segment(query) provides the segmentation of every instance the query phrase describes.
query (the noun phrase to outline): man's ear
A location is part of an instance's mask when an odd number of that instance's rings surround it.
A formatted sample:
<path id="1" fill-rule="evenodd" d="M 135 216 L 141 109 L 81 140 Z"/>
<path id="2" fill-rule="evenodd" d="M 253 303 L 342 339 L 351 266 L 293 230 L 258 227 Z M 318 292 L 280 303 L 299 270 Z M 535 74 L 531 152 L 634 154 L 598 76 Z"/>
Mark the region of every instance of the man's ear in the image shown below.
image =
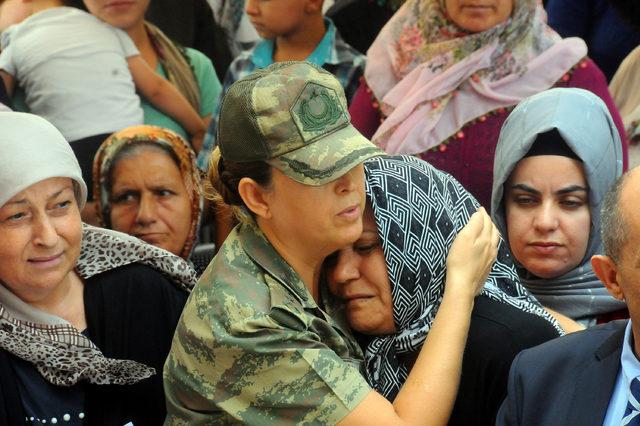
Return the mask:
<path id="1" fill-rule="evenodd" d="M 268 203 L 265 197 L 267 190 L 262 187 L 254 180 L 250 178 L 244 177 L 238 182 L 238 192 L 247 208 L 257 216 L 268 220 L 272 214 Z"/>
<path id="2" fill-rule="evenodd" d="M 617 266 L 613 260 L 609 256 L 601 255 L 594 255 L 591 259 L 592 268 L 597 277 L 601 280 L 611 295 L 618 300 L 624 301 L 625 298 L 623 289 L 619 282 L 618 275 Z"/>

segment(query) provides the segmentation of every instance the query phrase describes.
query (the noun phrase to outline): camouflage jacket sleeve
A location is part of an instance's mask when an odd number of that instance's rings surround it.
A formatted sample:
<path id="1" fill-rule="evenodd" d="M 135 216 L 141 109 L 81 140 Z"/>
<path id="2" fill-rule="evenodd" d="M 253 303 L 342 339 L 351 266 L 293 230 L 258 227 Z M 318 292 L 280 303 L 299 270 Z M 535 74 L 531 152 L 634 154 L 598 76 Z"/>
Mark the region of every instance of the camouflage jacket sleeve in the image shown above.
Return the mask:
<path id="1" fill-rule="evenodd" d="M 177 329 L 164 373 L 168 413 L 166 424 L 211 424 L 241 422 L 248 424 L 291 423 L 333 424 L 339 421 L 364 399 L 370 388 L 359 372 L 357 355 L 351 348 L 352 342 L 313 310 L 308 309 L 292 292 L 241 253 L 241 249 L 225 247 L 214 260 L 190 296 Z"/>

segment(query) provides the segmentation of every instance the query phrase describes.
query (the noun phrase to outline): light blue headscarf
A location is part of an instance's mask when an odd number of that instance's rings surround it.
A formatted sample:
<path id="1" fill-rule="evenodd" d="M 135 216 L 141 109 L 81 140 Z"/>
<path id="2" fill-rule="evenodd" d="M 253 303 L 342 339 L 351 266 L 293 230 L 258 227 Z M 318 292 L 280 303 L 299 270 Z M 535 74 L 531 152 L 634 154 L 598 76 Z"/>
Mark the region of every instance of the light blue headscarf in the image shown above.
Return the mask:
<path id="1" fill-rule="evenodd" d="M 508 240 L 503 204 L 504 186 L 517 164 L 529 151 L 539 134 L 557 129 L 569 148 L 582 160 L 586 179 L 589 186 L 589 200 L 591 216 L 591 224 L 588 244 L 584 257 L 578 267 L 557 278 L 543 279 L 533 276 L 520 266 L 519 271 L 523 282 L 542 304 L 563 314 L 587 324 L 593 324 L 597 315 L 623 309 L 625 304 L 611 297 L 591 269 L 590 259 L 593 255 L 602 253 L 602 244 L 600 236 L 600 207 L 605 193 L 622 171 L 622 149 L 618 131 L 603 101 L 597 96 L 586 90 L 571 88 L 555 88 L 527 98 L 516 107 L 503 125 L 496 149 L 491 209 L 492 217 L 504 237 Z"/>

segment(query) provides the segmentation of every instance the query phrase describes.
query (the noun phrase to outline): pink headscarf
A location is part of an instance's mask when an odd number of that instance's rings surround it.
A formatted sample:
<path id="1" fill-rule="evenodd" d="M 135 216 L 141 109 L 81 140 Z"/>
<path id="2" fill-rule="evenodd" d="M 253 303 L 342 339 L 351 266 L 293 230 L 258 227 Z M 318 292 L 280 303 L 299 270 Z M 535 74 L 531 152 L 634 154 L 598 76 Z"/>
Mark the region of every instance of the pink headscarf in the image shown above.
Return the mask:
<path id="1" fill-rule="evenodd" d="M 434 147 L 454 134 L 466 123 L 491 111 L 517 104 L 520 100 L 551 87 L 587 54 L 585 42 L 578 38 L 561 39 L 546 23 L 546 14 L 537 0 L 514 0 L 514 8 L 510 18 L 494 27 L 479 33 L 469 33 L 461 29 L 448 19 L 444 6 L 444 0 L 408 0 L 385 26 L 368 51 L 365 77 L 369 86 L 380 103 L 385 120 L 371 139 L 387 152 L 393 154 L 417 154 Z"/>

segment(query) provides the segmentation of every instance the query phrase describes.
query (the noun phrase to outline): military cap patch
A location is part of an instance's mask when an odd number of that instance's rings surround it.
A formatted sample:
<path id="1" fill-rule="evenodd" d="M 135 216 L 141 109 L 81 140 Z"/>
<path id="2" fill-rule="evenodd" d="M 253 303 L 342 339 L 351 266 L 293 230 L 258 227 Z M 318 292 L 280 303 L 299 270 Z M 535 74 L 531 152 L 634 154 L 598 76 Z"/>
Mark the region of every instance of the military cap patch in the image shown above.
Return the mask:
<path id="1" fill-rule="evenodd" d="M 348 117 L 338 95 L 335 90 L 316 83 L 309 82 L 304 87 L 291 109 L 291 115 L 304 141 L 308 143 L 319 137 L 324 136 L 349 124 Z"/>

